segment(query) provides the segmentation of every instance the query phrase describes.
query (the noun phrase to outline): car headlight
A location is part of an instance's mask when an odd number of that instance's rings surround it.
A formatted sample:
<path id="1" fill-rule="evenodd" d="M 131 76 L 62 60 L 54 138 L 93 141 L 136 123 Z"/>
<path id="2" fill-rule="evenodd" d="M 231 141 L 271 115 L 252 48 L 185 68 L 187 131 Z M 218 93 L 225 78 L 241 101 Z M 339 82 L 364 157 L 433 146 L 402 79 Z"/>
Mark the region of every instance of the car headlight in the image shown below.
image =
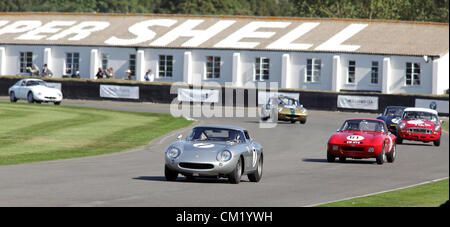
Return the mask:
<path id="1" fill-rule="evenodd" d="M 392 118 L 392 123 L 396 124 L 400 124 L 399 123 L 401 119 L 399 118 L 394 118 L 393 120 Z"/>
<path id="2" fill-rule="evenodd" d="M 434 131 L 439 131 L 441 127 L 441 125 L 436 125 L 434 129 Z"/>
<path id="3" fill-rule="evenodd" d="M 333 151 L 338 151 L 339 147 L 338 145 L 333 145 L 332 148 Z"/>
<path id="4" fill-rule="evenodd" d="M 174 159 L 180 156 L 181 152 L 178 148 L 173 147 L 171 148 L 167 151 L 167 157 L 171 159 Z"/>
<path id="5" fill-rule="evenodd" d="M 368 152 L 374 152 L 374 147 L 369 147 L 368 150 Z"/>
<path id="6" fill-rule="evenodd" d="M 406 125 L 406 124 L 402 122 L 402 123 L 399 124 L 400 129 L 405 129 Z"/>
<path id="7" fill-rule="evenodd" d="M 228 150 L 224 150 L 224 151 L 218 153 L 217 158 L 218 161 L 224 162 L 229 161 L 232 157 L 232 153 L 229 151 Z"/>

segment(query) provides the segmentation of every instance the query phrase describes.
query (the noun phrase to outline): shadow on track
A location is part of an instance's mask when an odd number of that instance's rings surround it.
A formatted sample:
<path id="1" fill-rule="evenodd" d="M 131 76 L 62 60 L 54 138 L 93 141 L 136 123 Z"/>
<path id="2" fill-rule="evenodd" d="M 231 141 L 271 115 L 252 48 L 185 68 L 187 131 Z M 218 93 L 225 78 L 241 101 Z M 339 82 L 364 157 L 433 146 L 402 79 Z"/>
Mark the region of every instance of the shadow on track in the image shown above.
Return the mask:
<path id="1" fill-rule="evenodd" d="M 142 176 L 138 177 L 132 179 L 134 180 L 151 181 L 163 182 L 174 183 L 176 182 L 181 183 L 199 183 L 220 184 L 230 184 L 228 180 L 229 179 L 222 178 L 218 179 L 218 178 L 197 177 L 193 179 L 189 179 L 183 176 L 182 177 L 178 177 L 176 181 L 167 181 L 165 177 L 163 176 Z M 241 178 L 241 183 L 242 183 L 249 182 Z"/>
<path id="2" fill-rule="evenodd" d="M 348 159 L 344 162 L 340 162 L 337 158 L 335 162 L 335 164 L 375 164 L 376 162 L 377 161 L 366 160 Z M 301 161 L 305 162 L 322 163 L 328 163 L 327 159 L 310 159 L 306 158 Z M 332 164 L 334 163 L 329 163 Z"/>

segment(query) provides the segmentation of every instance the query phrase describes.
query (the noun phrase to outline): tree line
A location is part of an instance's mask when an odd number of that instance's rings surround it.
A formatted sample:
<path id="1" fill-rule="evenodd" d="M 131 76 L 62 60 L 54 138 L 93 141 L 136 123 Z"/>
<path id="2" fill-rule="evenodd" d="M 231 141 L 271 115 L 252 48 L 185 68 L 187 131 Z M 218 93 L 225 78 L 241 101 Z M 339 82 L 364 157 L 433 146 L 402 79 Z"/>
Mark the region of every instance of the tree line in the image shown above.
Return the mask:
<path id="1" fill-rule="evenodd" d="M 139 13 L 172 14 L 218 15 L 276 16 L 299 17 L 374 19 L 381 19 L 411 21 L 428 21 L 449 23 L 449 0 L 0 0 L 0 12 L 77 12 L 100 13 Z"/>

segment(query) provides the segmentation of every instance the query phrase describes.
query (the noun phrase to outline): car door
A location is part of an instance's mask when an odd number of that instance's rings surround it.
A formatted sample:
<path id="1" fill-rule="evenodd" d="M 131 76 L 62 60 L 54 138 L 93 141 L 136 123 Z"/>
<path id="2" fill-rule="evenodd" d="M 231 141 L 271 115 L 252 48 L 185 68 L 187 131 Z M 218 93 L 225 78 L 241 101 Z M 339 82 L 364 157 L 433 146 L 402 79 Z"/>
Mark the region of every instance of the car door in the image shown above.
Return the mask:
<path id="1" fill-rule="evenodd" d="M 17 98 L 24 99 L 26 98 L 26 94 L 25 94 L 27 90 L 26 84 L 26 80 L 23 80 L 19 85 L 17 90 L 18 90 L 17 94 Z"/>
<path id="2" fill-rule="evenodd" d="M 256 169 L 256 164 L 258 156 L 257 155 L 257 149 L 253 140 L 250 136 L 248 132 L 249 131 L 244 131 L 245 138 L 247 142 L 247 153 L 246 151 L 244 156 L 245 162 L 245 167 L 247 171 L 250 171 Z"/>

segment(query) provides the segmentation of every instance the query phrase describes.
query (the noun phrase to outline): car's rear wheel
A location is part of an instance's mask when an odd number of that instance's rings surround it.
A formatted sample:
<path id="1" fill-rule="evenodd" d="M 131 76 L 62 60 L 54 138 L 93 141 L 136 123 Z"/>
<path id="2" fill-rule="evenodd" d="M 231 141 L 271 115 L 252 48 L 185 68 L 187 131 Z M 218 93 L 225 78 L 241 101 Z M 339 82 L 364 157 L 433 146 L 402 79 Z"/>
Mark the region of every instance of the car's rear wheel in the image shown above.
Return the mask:
<path id="1" fill-rule="evenodd" d="M 242 172 L 242 159 L 239 159 L 238 163 L 237 163 L 235 168 L 231 174 L 230 173 L 229 179 L 230 183 L 235 184 L 239 184 L 241 180 Z"/>
<path id="2" fill-rule="evenodd" d="M 166 164 L 165 169 L 165 177 L 167 181 L 174 181 L 176 180 L 178 176 L 178 172 L 171 170 Z"/>
<path id="3" fill-rule="evenodd" d="M 300 121 L 301 124 L 305 124 L 306 122 L 306 120 L 304 120 Z"/>
<path id="4" fill-rule="evenodd" d="M 261 155 L 260 159 L 258 161 L 257 165 L 257 169 L 255 173 L 249 174 L 248 175 L 248 179 L 252 182 L 259 182 L 261 180 L 263 171 L 263 156 Z"/>
<path id="5" fill-rule="evenodd" d="M 60 105 L 62 103 L 60 102 L 54 102 L 54 105 Z"/>
<path id="6" fill-rule="evenodd" d="M 378 156 L 376 157 L 376 161 L 378 165 L 382 165 L 385 161 L 386 163 L 386 160 L 385 147 L 383 146 L 382 150 Z"/>
<path id="7" fill-rule="evenodd" d="M 28 103 L 34 103 L 35 101 L 33 95 L 32 91 L 31 93 L 30 91 L 27 96 L 27 99 Z"/>
<path id="8" fill-rule="evenodd" d="M 327 161 L 331 163 L 334 162 L 335 162 L 336 157 L 333 155 L 328 151 L 327 152 Z"/>
<path id="9" fill-rule="evenodd" d="M 10 102 L 17 102 L 17 99 L 14 92 L 11 92 L 10 95 Z"/>
<path id="10" fill-rule="evenodd" d="M 441 138 L 439 136 L 438 140 L 433 141 L 434 146 L 440 146 L 440 142 Z"/>
<path id="11" fill-rule="evenodd" d="M 395 161 L 396 155 L 396 144 L 394 144 L 392 150 L 387 156 L 387 160 L 389 163 L 393 163 Z"/>

